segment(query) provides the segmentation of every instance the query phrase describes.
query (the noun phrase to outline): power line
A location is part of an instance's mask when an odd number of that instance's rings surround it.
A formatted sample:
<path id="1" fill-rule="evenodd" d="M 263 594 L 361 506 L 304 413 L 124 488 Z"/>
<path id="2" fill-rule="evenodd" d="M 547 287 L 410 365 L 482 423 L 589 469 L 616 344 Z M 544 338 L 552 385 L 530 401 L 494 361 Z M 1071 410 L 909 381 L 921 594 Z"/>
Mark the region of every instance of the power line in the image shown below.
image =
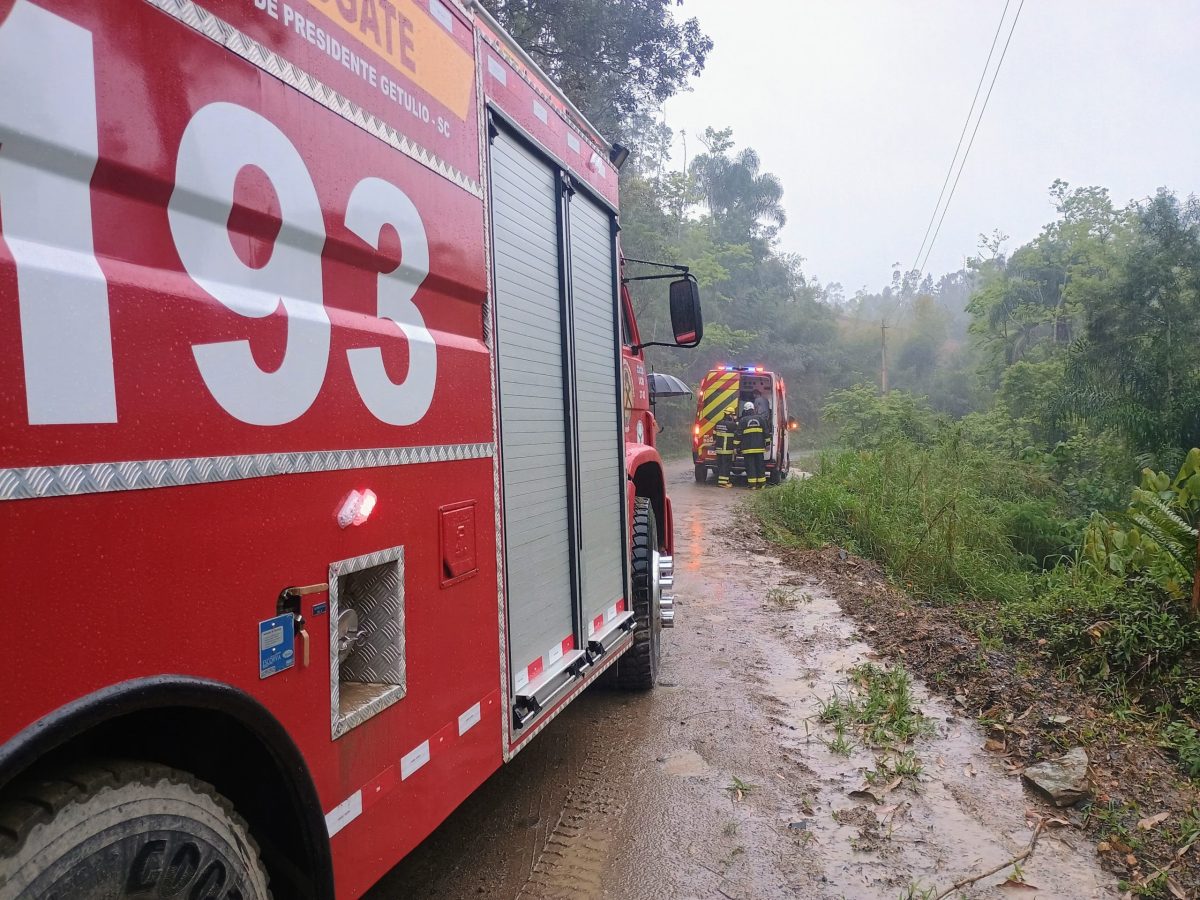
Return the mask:
<path id="1" fill-rule="evenodd" d="M 1011 1 L 1007 0 L 997 25 L 989 51 L 980 75 L 968 113 L 963 125 L 953 154 L 924 234 L 910 270 L 916 269 L 940 208 L 948 185 L 973 116 L 977 102 L 995 50 Z"/>
<path id="2" fill-rule="evenodd" d="M 999 73 L 1007 53 L 1011 40 L 1024 5 L 1025 0 L 1021 0 L 1015 15 L 991 81 L 970 139 L 964 152 L 962 161 L 953 183 L 940 219 L 929 244 L 919 270 L 923 271 L 936 241 L 954 195 L 989 101 Z"/>
<path id="3" fill-rule="evenodd" d="M 1011 0 L 1006 1 L 999 20 L 966 117 L 929 221 L 910 270 L 922 273 L 956 189 L 963 167 L 969 154 L 1009 44 L 1024 4 L 1021 0 L 995 70 L 969 142 L 960 163 L 959 156 L 964 138 L 971 122 L 983 83 L 987 75 L 995 49 L 1007 15 Z M 900 292 L 892 309 L 885 321 L 897 312 L 904 299 L 903 275 Z M 944 196 L 954 170 L 956 163 L 960 164 L 948 197 Z M 939 221 L 931 241 L 929 238 L 935 219 Z M 941 219 L 937 218 L 941 208 Z M 943 197 L 946 202 L 942 207 Z"/>

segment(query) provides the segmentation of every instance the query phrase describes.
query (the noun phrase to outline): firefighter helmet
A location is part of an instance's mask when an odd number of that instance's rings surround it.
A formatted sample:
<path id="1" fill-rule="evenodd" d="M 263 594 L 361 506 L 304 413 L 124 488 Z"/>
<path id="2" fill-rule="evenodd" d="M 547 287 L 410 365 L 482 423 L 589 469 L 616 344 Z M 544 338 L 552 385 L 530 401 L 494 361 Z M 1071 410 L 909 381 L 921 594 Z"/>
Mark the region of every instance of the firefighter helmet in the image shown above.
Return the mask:
<path id="1" fill-rule="evenodd" d="M 754 411 L 755 407 L 753 401 L 747 401 L 742 405 L 743 412 L 750 412 Z"/>

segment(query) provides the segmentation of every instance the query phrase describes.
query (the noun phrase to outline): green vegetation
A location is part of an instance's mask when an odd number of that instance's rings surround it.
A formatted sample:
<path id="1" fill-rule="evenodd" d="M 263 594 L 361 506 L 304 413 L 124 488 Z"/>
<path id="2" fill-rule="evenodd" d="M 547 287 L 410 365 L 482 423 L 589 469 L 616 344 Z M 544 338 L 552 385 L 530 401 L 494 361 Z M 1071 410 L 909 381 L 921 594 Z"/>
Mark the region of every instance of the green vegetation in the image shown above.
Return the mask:
<path id="1" fill-rule="evenodd" d="M 850 693 L 836 696 L 822 704 L 818 715 L 821 721 L 834 726 L 836 737 L 843 738 L 847 730 L 857 731 L 868 746 L 889 748 L 906 744 L 929 730 L 929 723 L 914 704 L 911 694 L 911 679 L 902 668 L 883 669 L 868 663 L 850 669 Z"/>
<path id="2" fill-rule="evenodd" d="M 736 776 L 733 776 L 729 785 L 725 789 L 735 801 L 739 801 L 745 796 L 753 792 L 757 786 L 746 782 Z"/>
<path id="3" fill-rule="evenodd" d="M 822 416 L 837 445 L 856 449 L 822 453 L 811 477 L 758 497 L 760 515 L 774 538 L 807 546 L 834 544 L 880 562 L 893 580 L 923 602 L 953 607 L 986 649 L 1017 642 L 1055 662 L 1064 673 L 1111 699 L 1115 714 L 1159 722 L 1161 740 L 1195 778 L 1200 774 L 1200 602 L 1200 336 L 1200 202 L 1163 192 L 1142 203 L 1115 209 L 1101 188 L 1072 189 L 1059 181 L 1052 189 L 1059 215 L 1037 239 L 1006 257 L 999 252 L 1002 235 L 984 243 L 985 253 L 971 263 L 969 347 L 951 358 L 939 350 L 937 366 L 970 364 L 974 388 L 967 410 L 904 389 L 882 394 L 870 383 L 835 389 L 827 395 Z M 912 302 L 919 307 L 923 289 L 912 287 Z"/>
<path id="4" fill-rule="evenodd" d="M 876 762 L 876 769 L 866 772 L 865 776 L 868 783 L 875 785 L 886 784 L 896 778 L 907 779 L 916 779 L 923 771 L 923 765 L 913 750 L 906 750 L 892 757 L 884 756 L 878 758 Z"/>
<path id="5" fill-rule="evenodd" d="M 1106 523 L 1105 540 L 1124 532 L 1108 518 L 1088 520 L 1072 514 L 1069 497 L 1044 469 L 1031 463 L 997 457 L 971 447 L 957 428 L 930 447 L 900 442 L 878 450 L 842 453 L 826 457 L 814 478 L 788 484 L 759 498 L 759 512 L 776 534 L 809 547 L 832 543 L 881 562 L 896 582 L 927 603 L 956 604 L 985 644 L 1000 639 L 1030 643 L 1060 662 L 1073 675 L 1151 710 L 1200 712 L 1200 676 L 1194 659 L 1200 647 L 1200 624 L 1180 597 L 1190 597 L 1192 577 L 1138 525 L 1144 489 L 1136 488 L 1129 518 L 1113 513 L 1145 546 L 1136 554 L 1122 553 L 1118 568 L 1096 549 L 1098 522 Z"/>

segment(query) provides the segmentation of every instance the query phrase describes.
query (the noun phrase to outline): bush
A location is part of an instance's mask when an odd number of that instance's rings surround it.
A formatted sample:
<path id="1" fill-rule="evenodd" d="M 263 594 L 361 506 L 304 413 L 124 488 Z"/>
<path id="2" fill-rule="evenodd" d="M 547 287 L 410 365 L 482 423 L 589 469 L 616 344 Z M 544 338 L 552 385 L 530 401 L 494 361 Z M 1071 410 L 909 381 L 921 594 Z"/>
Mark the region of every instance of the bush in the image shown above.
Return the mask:
<path id="1" fill-rule="evenodd" d="M 1200 624 L 1154 585 L 1062 565 L 1033 582 L 1030 597 L 1000 606 L 998 619 L 1002 633 L 1011 640 L 1035 642 L 1082 681 L 1134 695 L 1152 708 L 1163 704 L 1200 711 L 1200 694 L 1192 677 L 1197 662 L 1193 658 L 1200 645 Z"/>
<path id="2" fill-rule="evenodd" d="M 824 420 L 838 428 L 839 434 L 838 441 L 841 445 L 865 449 L 875 449 L 890 445 L 898 441 L 905 441 L 924 446 L 932 443 L 949 424 L 948 418 L 933 411 L 925 399 L 904 391 L 896 391 L 880 396 L 872 384 L 859 384 L 850 389 L 835 391 L 830 394 L 822 413 Z"/>
<path id="3" fill-rule="evenodd" d="M 881 562 L 895 579 L 916 593 L 947 602 L 962 596 L 1009 599 L 1024 594 L 1029 576 L 1027 560 L 1014 551 L 1007 528 L 1013 503 L 1029 496 L 1033 484 L 1020 464 L 970 449 L 953 431 L 932 447 L 922 448 L 903 440 L 879 449 L 823 455 L 816 476 L 761 495 L 760 511 L 766 523 L 812 547 L 832 542 Z"/>
<path id="4" fill-rule="evenodd" d="M 1200 733 L 1190 726 L 1181 722 L 1172 722 L 1163 729 L 1161 740 L 1161 745 L 1175 752 L 1183 769 L 1193 778 L 1200 778 Z"/>
<path id="5" fill-rule="evenodd" d="M 1063 520 L 1061 510 L 1057 504 L 1047 499 L 1028 499 L 1012 502 L 1006 506 L 1004 528 L 1014 551 L 1028 559 L 1030 565 L 1045 569 L 1053 568 L 1066 556 L 1073 555 L 1082 531 L 1079 523 Z"/>

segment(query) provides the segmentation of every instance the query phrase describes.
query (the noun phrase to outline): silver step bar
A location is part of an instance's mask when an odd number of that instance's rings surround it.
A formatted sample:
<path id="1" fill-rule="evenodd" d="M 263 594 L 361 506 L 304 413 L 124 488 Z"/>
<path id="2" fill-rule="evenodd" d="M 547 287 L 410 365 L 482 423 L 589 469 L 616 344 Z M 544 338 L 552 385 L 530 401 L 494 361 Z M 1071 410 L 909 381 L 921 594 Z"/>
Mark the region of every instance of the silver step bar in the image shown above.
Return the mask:
<path id="1" fill-rule="evenodd" d="M 674 568 L 673 555 L 661 555 L 658 559 L 658 575 L 660 595 L 660 616 L 662 628 L 674 628 L 675 612 L 675 599 L 673 591 L 674 579 Z"/>

